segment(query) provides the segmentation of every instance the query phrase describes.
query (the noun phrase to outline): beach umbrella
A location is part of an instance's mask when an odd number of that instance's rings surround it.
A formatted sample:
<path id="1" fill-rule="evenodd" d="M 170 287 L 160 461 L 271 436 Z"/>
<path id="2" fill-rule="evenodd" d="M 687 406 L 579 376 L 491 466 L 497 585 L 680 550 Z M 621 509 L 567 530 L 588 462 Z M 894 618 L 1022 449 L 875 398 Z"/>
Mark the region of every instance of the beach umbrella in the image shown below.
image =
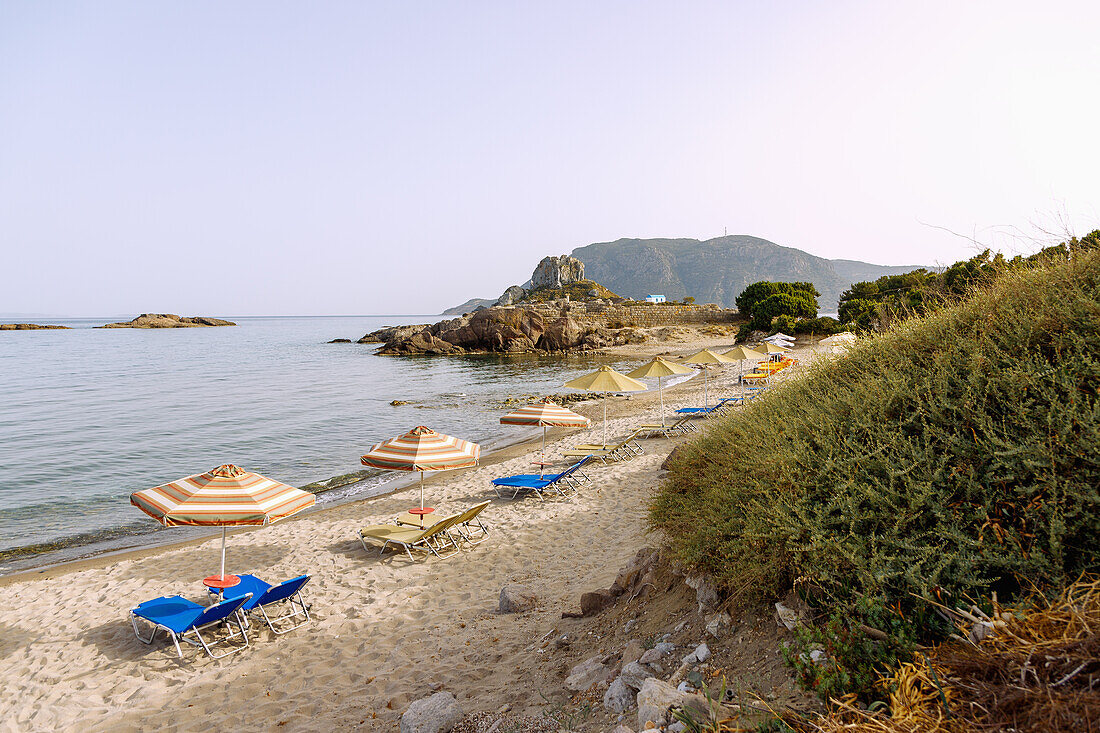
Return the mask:
<path id="1" fill-rule="evenodd" d="M 760 352 L 744 346 L 738 346 L 724 353 L 725 356 L 740 362 L 739 369 L 739 376 L 743 374 L 743 360 L 758 360 L 767 358 L 766 354 Z"/>
<path id="2" fill-rule="evenodd" d="M 531 426 L 538 426 L 543 428 L 541 453 L 545 458 L 545 439 L 547 427 L 561 427 L 586 428 L 590 426 L 590 419 L 561 406 L 547 398 L 540 401 L 523 407 L 500 418 L 500 423 L 506 425 Z M 542 475 L 542 466 L 540 461 L 540 475 Z"/>
<path id="3" fill-rule="evenodd" d="M 761 343 L 758 350 L 767 354 L 782 353 L 790 350 L 790 347 L 787 347 L 767 342 Z"/>
<path id="4" fill-rule="evenodd" d="M 166 526 L 222 526 L 221 577 L 225 578 L 225 550 L 226 528 L 232 526 L 263 526 L 290 516 L 315 504 L 316 499 L 314 495 L 231 464 L 225 464 L 205 473 L 186 477 L 170 483 L 133 493 L 130 497 L 131 503 Z"/>
<path id="5" fill-rule="evenodd" d="M 700 364 L 703 368 L 704 378 L 704 409 L 708 407 L 707 378 L 707 371 L 708 365 L 713 364 L 732 363 L 736 360 L 708 349 L 705 349 L 685 359 L 686 363 Z"/>
<path id="6" fill-rule="evenodd" d="M 785 341 L 794 341 L 795 337 L 786 334 L 782 332 L 778 332 L 764 340 L 779 339 Z"/>
<path id="7" fill-rule="evenodd" d="M 425 471 L 437 471 L 458 469 L 476 465 L 480 454 L 480 445 L 437 432 L 425 426 L 418 426 L 406 434 L 377 443 L 360 459 L 363 465 L 377 468 L 402 471 L 418 471 L 420 475 L 420 508 L 424 510 L 424 497 L 423 476 Z"/>
<path id="8" fill-rule="evenodd" d="M 643 391 L 648 389 L 645 384 L 603 365 L 596 371 L 563 384 L 565 388 L 597 392 L 622 392 Z M 606 399 L 603 399 L 603 427 L 604 443 L 607 443 L 607 426 Z"/>
<path id="9" fill-rule="evenodd" d="M 631 372 L 626 376 L 637 379 L 657 377 L 658 381 L 659 394 L 661 407 L 661 414 L 662 426 L 665 426 L 665 411 L 663 397 L 662 378 L 675 375 L 691 373 L 692 370 L 679 364 L 667 361 L 658 355 L 645 364 Z"/>

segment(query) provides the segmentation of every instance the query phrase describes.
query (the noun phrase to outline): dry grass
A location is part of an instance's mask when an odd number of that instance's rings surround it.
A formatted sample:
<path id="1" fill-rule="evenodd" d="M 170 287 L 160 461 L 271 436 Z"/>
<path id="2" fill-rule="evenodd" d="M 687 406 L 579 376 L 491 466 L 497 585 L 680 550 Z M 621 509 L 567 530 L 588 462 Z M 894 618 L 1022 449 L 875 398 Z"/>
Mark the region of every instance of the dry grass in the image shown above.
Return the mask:
<path id="1" fill-rule="evenodd" d="M 992 616 L 975 609 L 953 613 L 962 634 L 901 667 L 894 676 L 881 680 L 883 685 L 892 689 L 889 714 L 858 709 L 850 699 L 836 700 L 834 712 L 814 720 L 787 721 L 799 731 L 819 733 L 951 733 L 1010 730 L 1061 733 L 1082 733 L 1100 730 L 1100 577 L 1083 577 L 1052 601 L 1037 595 L 1031 607 L 1004 609 L 995 604 Z"/>

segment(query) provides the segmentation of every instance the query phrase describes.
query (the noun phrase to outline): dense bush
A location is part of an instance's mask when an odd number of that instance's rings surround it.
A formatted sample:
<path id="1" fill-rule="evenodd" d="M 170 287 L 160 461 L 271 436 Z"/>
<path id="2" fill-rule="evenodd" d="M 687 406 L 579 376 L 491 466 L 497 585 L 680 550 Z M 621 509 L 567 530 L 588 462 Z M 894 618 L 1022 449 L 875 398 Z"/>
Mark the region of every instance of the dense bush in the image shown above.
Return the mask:
<path id="1" fill-rule="evenodd" d="M 808 317 L 815 317 L 817 306 L 816 299 L 820 294 L 811 282 L 782 282 L 760 281 L 748 286 L 738 295 L 735 302 L 739 312 L 760 324 L 759 330 L 766 330 L 771 321 L 763 315 L 762 304 L 774 296 L 785 295 L 798 299 L 799 303 L 790 310 L 777 309 L 775 300 L 767 308 L 773 317 L 784 314 L 800 316 L 799 311 L 804 311 L 806 307 L 801 301 L 805 301 L 812 310 Z"/>
<path id="2" fill-rule="evenodd" d="M 930 630 L 917 622 L 931 610 L 923 598 L 954 604 L 996 590 L 1004 601 L 1024 587 L 1056 588 L 1085 571 L 1100 568 L 1100 254 L 1094 251 L 1036 268 L 1009 268 L 967 301 L 903 323 L 888 334 L 866 340 L 844 357 L 821 359 L 808 373 L 747 406 L 678 451 L 650 512 L 651 523 L 664 531 L 680 561 L 713 575 L 733 595 L 775 596 L 797 586 L 813 604 L 846 612 L 853 625 L 860 621 L 860 602 L 890 609 L 922 639 Z"/>

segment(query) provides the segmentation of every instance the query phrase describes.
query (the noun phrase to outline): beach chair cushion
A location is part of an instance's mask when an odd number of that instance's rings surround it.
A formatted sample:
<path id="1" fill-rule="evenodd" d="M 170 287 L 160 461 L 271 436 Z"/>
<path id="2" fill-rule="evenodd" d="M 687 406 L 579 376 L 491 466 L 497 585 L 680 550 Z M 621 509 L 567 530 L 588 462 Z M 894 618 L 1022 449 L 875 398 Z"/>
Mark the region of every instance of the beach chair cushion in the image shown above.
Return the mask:
<path id="1" fill-rule="evenodd" d="M 177 595 L 169 597 L 162 597 L 141 603 L 130 612 L 136 616 L 173 632 L 179 634 L 190 628 L 203 613 L 208 607 Z"/>

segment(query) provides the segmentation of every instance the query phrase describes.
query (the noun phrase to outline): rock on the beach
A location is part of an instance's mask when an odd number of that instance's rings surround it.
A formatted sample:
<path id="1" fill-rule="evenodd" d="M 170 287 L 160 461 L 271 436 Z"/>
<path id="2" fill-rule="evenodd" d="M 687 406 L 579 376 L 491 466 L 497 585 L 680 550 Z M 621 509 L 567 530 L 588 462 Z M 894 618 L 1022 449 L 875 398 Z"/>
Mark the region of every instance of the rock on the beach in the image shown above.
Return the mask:
<path id="1" fill-rule="evenodd" d="M 615 713 L 621 713 L 630 709 L 635 703 L 635 693 L 630 687 L 625 684 L 620 676 L 613 681 L 604 695 L 603 700 L 603 704 L 606 709 Z"/>
<path id="2" fill-rule="evenodd" d="M 690 587 L 696 590 L 696 599 L 701 613 L 711 609 L 718 605 L 719 597 L 716 587 L 709 576 L 705 575 L 690 577 L 685 579 L 685 583 Z"/>
<path id="3" fill-rule="evenodd" d="M 633 590 L 640 584 L 645 576 L 656 564 L 660 554 L 657 549 L 650 547 L 643 547 L 636 554 L 630 563 L 620 570 L 610 590 L 614 595 L 618 596 Z"/>
<path id="4" fill-rule="evenodd" d="M 799 613 L 780 602 L 776 602 L 775 606 L 777 621 L 777 625 L 783 626 L 792 631 L 801 624 Z"/>
<path id="5" fill-rule="evenodd" d="M 711 657 L 711 653 L 707 644 L 702 642 L 693 652 L 694 656 L 698 662 L 705 662 Z"/>
<path id="6" fill-rule="evenodd" d="M 671 712 L 673 708 L 682 708 L 698 721 L 707 721 L 713 718 L 721 720 L 730 717 L 731 711 L 708 700 L 702 695 L 680 691 L 675 686 L 652 677 L 645 681 L 637 696 L 639 728 L 645 728 L 647 723 L 651 721 L 658 726 L 666 726 L 674 721 Z"/>
<path id="7" fill-rule="evenodd" d="M 443 691 L 413 702 L 401 717 L 400 722 L 400 733 L 449 733 L 462 718 L 464 713 L 452 693 Z"/>
<path id="8" fill-rule="evenodd" d="M 639 690 L 647 679 L 654 678 L 654 673 L 637 661 L 633 661 L 623 666 L 620 675 L 620 679 L 628 686 L 635 690 Z"/>
<path id="9" fill-rule="evenodd" d="M 582 594 L 580 601 L 581 612 L 581 616 L 586 617 L 597 614 L 608 606 L 614 603 L 615 597 L 609 590 L 599 590 Z"/>
<path id="10" fill-rule="evenodd" d="M 728 613 L 722 612 L 713 615 L 707 618 L 705 626 L 707 633 L 716 638 L 719 638 L 729 630 L 731 626 L 732 620 Z"/>
<path id="11" fill-rule="evenodd" d="M 633 662 L 638 661 L 645 652 L 645 648 L 640 640 L 632 639 L 625 645 L 622 656 L 622 663 L 624 666 Z"/>
<path id="12" fill-rule="evenodd" d="M 351 343 L 351 339 L 343 338 L 337 338 L 326 342 L 329 344 L 344 343 Z"/>
<path id="13" fill-rule="evenodd" d="M 537 604 L 538 596 L 525 586 L 517 585 L 508 585 L 501 589 L 498 612 L 502 614 L 519 613 L 534 609 Z"/>
<path id="14" fill-rule="evenodd" d="M 625 725 L 621 724 L 611 730 L 609 733 L 634 733 L 633 729 L 632 729 Z"/>
<path id="15" fill-rule="evenodd" d="M 575 666 L 565 681 L 565 686 L 570 690 L 577 692 L 586 691 L 596 684 L 606 682 L 611 679 L 614 671 L 602 663 L 602 657 L 594 656 Z"/>
<path id="16" fill-rule="evenodd" d="M 647 650 L 639 659 L 640 663 L 645 664 L 650 664 L 658 661 L 672 652 L 675 648 L 674 644 L 667 642 L 662 642 L 657 644 L 651 649 Z"/>

